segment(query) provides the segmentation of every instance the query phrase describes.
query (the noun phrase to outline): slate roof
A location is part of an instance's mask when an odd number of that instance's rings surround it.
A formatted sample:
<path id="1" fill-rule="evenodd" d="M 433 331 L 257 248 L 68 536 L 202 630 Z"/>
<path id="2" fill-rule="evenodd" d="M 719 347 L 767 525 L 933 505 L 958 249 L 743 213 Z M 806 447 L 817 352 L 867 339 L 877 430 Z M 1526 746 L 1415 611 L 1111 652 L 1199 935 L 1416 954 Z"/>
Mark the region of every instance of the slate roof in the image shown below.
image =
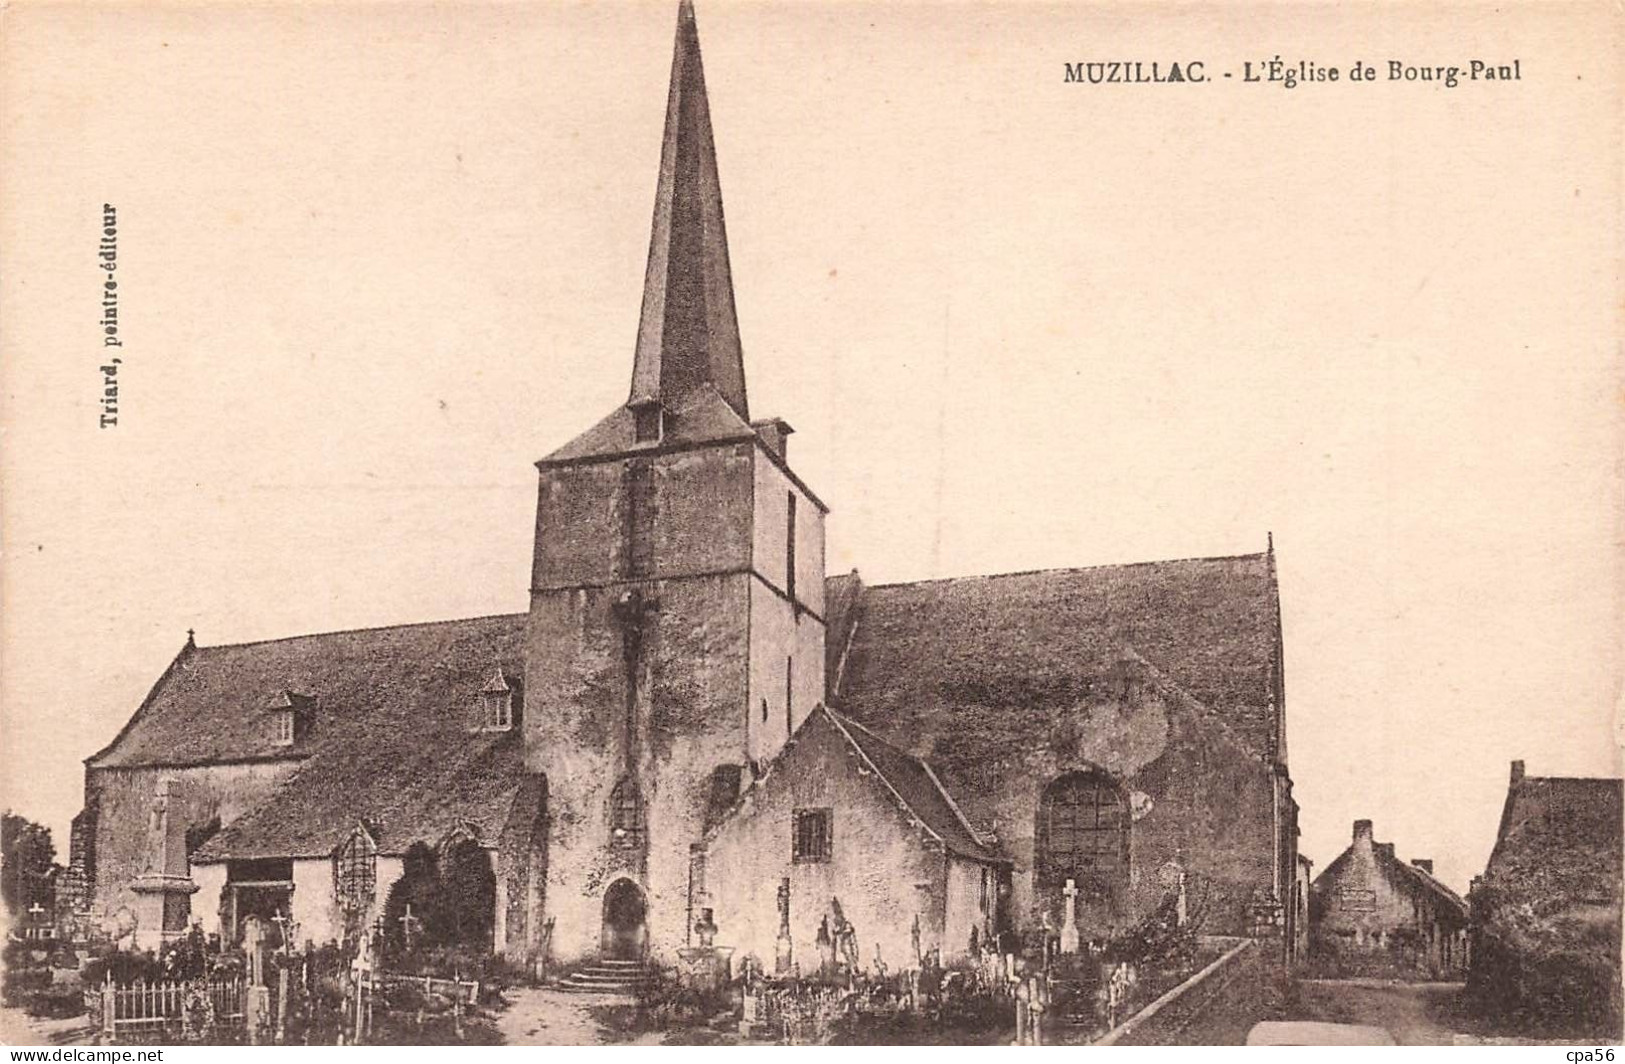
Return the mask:
<path id="1" fill-rule="evenodd" d="M 864 588 L 857 569 L 847 574 L 825 578 L 825 614 L 826 690 L 833 693 L 839 688 L 842 669 L 853 634 L 853 629 Z"/>
<path id="2" fill-rule="evenodd" d="M 1529 904 L 1532 917 L 1543 918 L 1574 903 L 1611 906 L 1618 911 L 1621 904 L 1622 816 L 1622 781 L 1616 778 L 1528 777 L 1511 784 L 1496 842 L 1483 879 L 1483 888 L 1503 898 L 1517 898 Z"/>
<path id="3" fill-rule="evenodd" d="M 860 587 L 848 617 L 832 606 L 829 615 L 852 632 L 832 702 L 842 713 L 930 760 L 956 795 L 967 796 L 967 786 L 1042 720 L 1070 713 L 1093 688 L 1110 681 L 1126 655 L 1146 663 L 1162 681 L 1186 693 L 1224 725 L 1254 757 L 1285 761 L 1279 742 L 1280 708 L 1278 591 L 1271 554 L 1229 556 Z"/>
<path id="4" fill-rule="evenodd" d="M 930 767 L 925 761 L 887 742 L 859 723 L 826 709 L 830 718 L 915 816 L 953 852 L 984 861 L 1003 860 L 981 841 Z"/>
<path id="5" fill-rule="evenodd" d="M 179 767 L 204 763 L 291 760 L 300 766 L 266 803 L 221 831 L 194 856 L 194 860 L 327 854 L 364 816 L 381 821 L 381 852 L 400 853 L 414 840 L 437 841 L 462 817 L 492 843 L 525 779 L 519 732 L 483 732 L 479 694 L 495 671 L 521 675 L 526 617 L 520 614 L 340 632 L 218 647 L 185 647 L 114 742 L 86 762 L 91 768 Z M 287 691 L 313 699 L 308 730 L 293 746 L 278 745 L 271 706 Z"/>

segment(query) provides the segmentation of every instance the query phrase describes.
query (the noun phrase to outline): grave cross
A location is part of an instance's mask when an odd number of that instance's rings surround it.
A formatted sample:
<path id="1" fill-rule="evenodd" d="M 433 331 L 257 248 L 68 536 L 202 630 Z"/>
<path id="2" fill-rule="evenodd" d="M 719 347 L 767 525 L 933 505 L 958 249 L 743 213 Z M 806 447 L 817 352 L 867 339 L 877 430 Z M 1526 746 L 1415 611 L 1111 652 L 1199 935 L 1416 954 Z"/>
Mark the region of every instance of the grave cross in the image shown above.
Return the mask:
<path id="1" fill-rule="evenodd" d="M 1059 951 L 1064 954 L 1074 954 L 1078 952 L 1080 943 L 1076 920 L 1075 906 L 1076 898 L 1079 893 L 1075 880 L 1068 878 L 1062 892 L 1064 896 L 1063 911 L 1063 922 L 1059 938 Z"/>
<path id="2" fill-rule="evenodd" d="M 31 915 L 38 921 L 41 915 L 48 911 L 36 900 L 33 905 L 29 907 L 28 912 Z"/>
<path id="3" fill-rule="evenodd" d="M 289 913 L 279 910 L 270 919 L 278 926 L 282 939 L 282 946 L 284 954 L 291 954 L 293 950 L 294 931 L 297 925 Z"/>
<path id="4" fill-rule="evenodd" d="M 407 947 L 410 948 L 412 939 L 421 925 L 421 921 L 413 915 L 411 905 L 407 904 L 402 916 L 397 919 L 401 923 Z"/>

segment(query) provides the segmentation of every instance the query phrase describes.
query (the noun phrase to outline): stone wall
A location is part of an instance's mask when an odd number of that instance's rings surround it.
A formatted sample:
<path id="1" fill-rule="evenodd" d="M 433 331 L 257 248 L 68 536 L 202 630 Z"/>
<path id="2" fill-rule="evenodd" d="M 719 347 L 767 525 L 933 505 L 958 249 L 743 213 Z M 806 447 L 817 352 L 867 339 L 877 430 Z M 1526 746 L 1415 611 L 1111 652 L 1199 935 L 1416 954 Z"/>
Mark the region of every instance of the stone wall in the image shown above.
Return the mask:
<path id="1" fill-rule="evenodd" d="M 552 959 L 567 964 L 600 951 L 606 891 L 620 879 L 630 880 L 644 895 L 649 959 L 670 964 L 689 938 L 689 857 L 720 800 L 715 774 L 744 779 L 778 752 L 789 732 L 824 696 L 822 509 L 765 456 L 754 439 L 542 468 L 527 653 L 525 738 L 528 767 L 547 779 L 549 823 L 537 919 L 527 933 L 533 943 L 542 919 L 553 918 Z M 611 796 L 620 780 L 635 781 L 643 802 L 644 844 L 621 845 L 611 838 Z M 795 494 L 796 579 L 791 589 L 786 563 L 790 495 Z"/>
<path id="2" fill-rule="evenodd" d="M 525 722 L 529 767 L 547 775 L 550 830 L 546 859 L 545 914 L 556 919 L 552 955 L 566 964 L 598 951 L 604 893 L 617 878 L 632 879 L 646 894 L 650 948 L 655 959 L 666 959 L 685 943 L 689 847 L 703 835 L 714 769 L 745 762 L 744 736 L 748 574 L 649 582 L 644 588 L 660 602 L 645 633 L 645 667 L 637 696 L 633 763 L 644 803 L 647 849 L 616 849 L 611 846 L 610 798 L 616 783 L 628 773 L 626 730 L 627 679 L 614 612 L 615 588 L 539 592 L 533 598 Z"/>
<path id="3" fill-rule="evenodd" d="M 1253 941 L 1231 943 L 1224 955 L 1099 1039 L 1096 1045 L 1242 1045 L 1252 1025 L 1272 1015 L 1282 997 L 1281 970 L 1269 960 L 1265 946 Z"/>
<path id="4" fill-rule="evenodd" d="M 907 813 L 822 714 L 805 725 L 793 744 L 752 789 L 737 814 L 715 832 L 704 849 L 704 899 L 695 906 L 714 908 L 718 945 L 734 947 L 736 959 L 752 952 L 772 968 L 779 923 L 777 890 L 782 878 L 789 877 L 791 890 L 790 923 L 794 952 L 804 971 L 815 971 L 818 961 L 814 945 L 821 920 L 832 911 L 831 898 L 839 899 L 844 915 L 855 927 L 861 965 L 869 967 L 877 950 L 892 969 L 912 964 L 912 930 L 918 917 L 923 952 L 940 946 L 947 961 L 966 952 L 971 924 L 983 919 L 974 909 L 979 895 L 969 884 L 977 874 L 975 863 L 955 860 Z M 831 809 L 831 858 L 826 861 L 793 861 L 792 836 L 796 809 Z"/>
<path id="5" fill-rule="evenodd" d="M 1132 809 L 1129 886 L 1118 905 L 1078 903 L 1079 926 L 1085 938 L 1126 928 L 1153 910 L 1177 885 L 1179 871 L 1186 873 L 1199 930 L 1206 934 L 1246 935 L 1251 932 L 1248 906 L 1256 897 L 1273 895 L 1276 852 L 1276 783 L 1272 768 L 1202 717 L 1203 712 L 1175 694 L 1158 691 L 1130 668 L 1121 687 L 1080 705 L 1074 731 L 1038 742 L 1026 753 L 1020 774 L 1007 774 L 994 797 L 981 797 L 980 807 L 993 810 L 1001 848 L 1015 859 L 1011 912 L 1019 927 L 1035 927 L 1047 911 L 1053 927 L 1060 927 L 1062 899 L 1059 883 L 1041 890 L 1034 877 L 1036 820 L 1044 787 L 1069 772 L 1100 768 L 1118 782 Z"/>
<path id="6" fill-rule="evenodd" d="M 107 915 L 134 904 L 134 894 L 128 889 L 131 882 L 146 869 L 148 849 L 148 818 L 159 781 L 167 777 L 176 780 L 169 804 L 171 824 L 179 831 L 201 828 L 217 818 L 223 827 L 260 804 L 299 766 L 297 760 L 230 763 L 186 768 L 89 768 L 86 774 L 86 808 L 95 810 L 93 908 Z M 193 913 L 212 904 L 193 899 Z"/>
<path id="7" fill-rule="evenodd" d="M 1459 978 L 1464 974 L 1467 958 L 1465 923 L 1459 917 L 1443 911 L 1437 897 L 1391 865 L 1397 858 L 1380 854 L 1369 820 L 1355 822 L 1352 845 L 1313 882 L 1310 893 L 1310 953 L 1316 969 L 1341 974 L 1397 974 Z"/>

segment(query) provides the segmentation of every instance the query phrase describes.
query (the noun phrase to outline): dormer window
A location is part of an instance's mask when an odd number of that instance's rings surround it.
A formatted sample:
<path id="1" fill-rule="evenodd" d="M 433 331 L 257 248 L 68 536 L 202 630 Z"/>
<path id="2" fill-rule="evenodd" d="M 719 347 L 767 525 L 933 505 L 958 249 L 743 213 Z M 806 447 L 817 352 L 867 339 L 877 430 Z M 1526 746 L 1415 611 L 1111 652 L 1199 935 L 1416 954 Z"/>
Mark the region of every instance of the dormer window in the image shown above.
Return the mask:
<path id="1" fill-rule="evenodd" d="M 271 734 L 273 743 L 280 746 L 289 746 L 306 737 L 311 728 L 315 698 L 283 690 L 266 707 L 271 716 Z"/>
<path id="2" fill-rule="evenodd" d="M 480 729 L 490 731 L 506 731 L 511 729 L 515 722 L 515 696 L 517 681 L 509 677 L 499 667 L 480 691 Z"/>

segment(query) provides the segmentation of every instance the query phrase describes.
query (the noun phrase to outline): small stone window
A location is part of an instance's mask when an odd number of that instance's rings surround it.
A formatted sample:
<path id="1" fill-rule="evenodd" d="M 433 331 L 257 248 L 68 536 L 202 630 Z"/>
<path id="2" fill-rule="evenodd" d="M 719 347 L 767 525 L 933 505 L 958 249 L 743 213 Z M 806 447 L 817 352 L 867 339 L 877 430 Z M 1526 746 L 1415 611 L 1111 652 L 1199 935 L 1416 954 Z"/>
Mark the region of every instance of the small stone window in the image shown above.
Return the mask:
<path id="1" fill-rule="evenodd" d="M 832 856 L 832 809 L 799 809 L 794 812 L 793 825 L 792 856 L 793 862 L 828 862 Z"/>
<path id="2" fill-rule="evenodd" d="M 611 847 L 615 849 L 640 849 L 643 844 L 645 827 L 643 806 L 639 786 L 630 778 L 623 778 L 612 791 L 610 803 L 611 823 Z"/>

